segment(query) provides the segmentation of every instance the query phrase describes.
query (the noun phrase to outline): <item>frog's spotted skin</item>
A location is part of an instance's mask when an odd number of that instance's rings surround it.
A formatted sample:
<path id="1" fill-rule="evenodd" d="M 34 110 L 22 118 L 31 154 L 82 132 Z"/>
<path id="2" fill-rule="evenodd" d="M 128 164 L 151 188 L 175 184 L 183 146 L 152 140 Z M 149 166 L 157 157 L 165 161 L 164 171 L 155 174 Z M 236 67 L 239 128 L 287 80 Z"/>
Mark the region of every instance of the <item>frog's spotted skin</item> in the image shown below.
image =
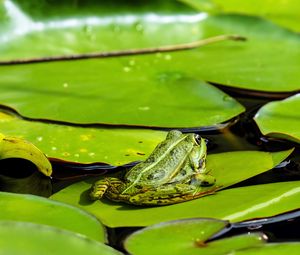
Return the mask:
<path id="1" fill-rule="evenodd" d="M 213 192 L 212 190 L 208 191 L 203 190 L 203 186 L 209 186 L 215 184 L 215 178 L 207 173 L 205 166 L 206 152 L 206 145 L 204 139 L 195 134 L 183 134 L 179 131 L 174 130 L 169 132 L 165 140 L 159 144 L 147 159 L 129 170 L 122 179 L 112 177 L 108 177 L 100 180 L 95 183 L 91 194 L 91 199 L 101 199 L 103 195 L 114 201 L 120 201 L 140 205 L 162 205 L 182 202 L 196 198 L 204 194 Z"/>

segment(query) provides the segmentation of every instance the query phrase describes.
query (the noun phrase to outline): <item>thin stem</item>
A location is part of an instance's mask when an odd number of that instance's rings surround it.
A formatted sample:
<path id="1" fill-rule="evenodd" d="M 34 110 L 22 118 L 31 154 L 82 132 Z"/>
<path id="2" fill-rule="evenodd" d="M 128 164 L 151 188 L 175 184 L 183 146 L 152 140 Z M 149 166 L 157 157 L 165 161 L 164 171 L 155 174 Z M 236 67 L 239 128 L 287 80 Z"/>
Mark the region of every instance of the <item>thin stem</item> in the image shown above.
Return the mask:
<path id="1" fill-rule="evenodd" d="M 35 58 L 21 59 L 17 59 L 5 61 L 0 61 L 0 65 L 10 65 L 27 64 L 44 62 L 65 61 L 86 59 L 97 58 L 103 58 L 116 57 L 136 55 L 157 53 L 168 52 L 180 51 L 194 49 L 206 45 L 218 42 L 227 40 L 240 41 L 245 41 L 247 38 L 237 35 L 221 35 L 213 37 L 193 42 L 181 44 L 173 45 L 169 45 L 158 47 L 148 48 L 134 49 L 130 49 L 117 51 L 99 52 L 79 54 L 58 56 L 47 57 Z"/>

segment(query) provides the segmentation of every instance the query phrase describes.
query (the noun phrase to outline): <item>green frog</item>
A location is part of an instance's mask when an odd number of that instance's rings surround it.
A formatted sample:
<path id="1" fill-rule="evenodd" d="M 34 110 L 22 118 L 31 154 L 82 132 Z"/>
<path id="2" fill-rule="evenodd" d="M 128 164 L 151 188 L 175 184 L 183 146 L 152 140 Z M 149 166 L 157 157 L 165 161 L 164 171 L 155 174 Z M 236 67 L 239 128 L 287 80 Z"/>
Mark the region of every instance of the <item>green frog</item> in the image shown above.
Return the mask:
<path id="1" fill-rule="evenodd" d="M 127 171 L 123 178 L 107 177 L 96 182 L 93 187 L 90 196 L 92 200 L 101 199 L 103 195 L 109 199 L 115 201 L 139 205 L 164 205 L 182 202 L 196 198 L 205 194 L 203 187 L 215 184 L 215 178 L 207 172 L 205 164 L 206 160 L 207 150 L 205 140 L 196 134 L 190 133 L 184 134 L 177 130 L 172 130 L 167 134 L 166 139 L 159 144 L 157 146 L 147 159 Z M 206 193 L 212 193 L 212 188 L 211 190 Z"/>

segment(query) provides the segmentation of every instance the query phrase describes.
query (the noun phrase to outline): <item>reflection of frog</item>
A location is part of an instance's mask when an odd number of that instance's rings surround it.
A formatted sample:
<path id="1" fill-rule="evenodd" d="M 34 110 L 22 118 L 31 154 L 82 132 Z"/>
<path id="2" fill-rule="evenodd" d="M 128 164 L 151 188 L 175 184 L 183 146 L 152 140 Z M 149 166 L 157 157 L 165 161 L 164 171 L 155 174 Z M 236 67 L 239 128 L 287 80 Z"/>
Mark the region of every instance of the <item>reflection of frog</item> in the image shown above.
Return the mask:
<path id="1" fill-rule="evenodd" d="M 165 140 L 158 145 L 152 153 L 145 161 L 138 164 L 129 170 L 122 179 L 111 177 L 104 178 L 96 182 L 90 195 L 92 199 L 99 199 L 104 195 L 111 200 L 118 201 L 140 205 L 162 205 L 183 202 L 195 198 L 198 194 L 203 192 L 202 187 L 215 184 L 215 178 L 207 173 L 205 166 L 206 152 L 206 145 L 204 140 L 199 135 L 193 134 L 183 134 L 179 131 L 174 130 L 169 132 Z"/>

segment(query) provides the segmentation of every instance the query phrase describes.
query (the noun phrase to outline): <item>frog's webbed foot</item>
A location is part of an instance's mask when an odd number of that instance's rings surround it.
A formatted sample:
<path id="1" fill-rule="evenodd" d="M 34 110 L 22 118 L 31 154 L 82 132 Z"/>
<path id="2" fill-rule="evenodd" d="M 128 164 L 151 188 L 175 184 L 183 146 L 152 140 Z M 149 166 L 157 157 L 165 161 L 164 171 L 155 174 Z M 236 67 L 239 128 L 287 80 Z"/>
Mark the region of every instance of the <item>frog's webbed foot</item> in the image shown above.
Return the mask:
<path id="1" fill-rule="evenodd" d="M 90 193 L 90 198 L 93 200 L 97 200 L 101 199 L 109 187 L 113 187 L 114 186 L 122 183 L 122 181 L 120 179 L 112 177 L 108 177 L 95 182 Z"/>

